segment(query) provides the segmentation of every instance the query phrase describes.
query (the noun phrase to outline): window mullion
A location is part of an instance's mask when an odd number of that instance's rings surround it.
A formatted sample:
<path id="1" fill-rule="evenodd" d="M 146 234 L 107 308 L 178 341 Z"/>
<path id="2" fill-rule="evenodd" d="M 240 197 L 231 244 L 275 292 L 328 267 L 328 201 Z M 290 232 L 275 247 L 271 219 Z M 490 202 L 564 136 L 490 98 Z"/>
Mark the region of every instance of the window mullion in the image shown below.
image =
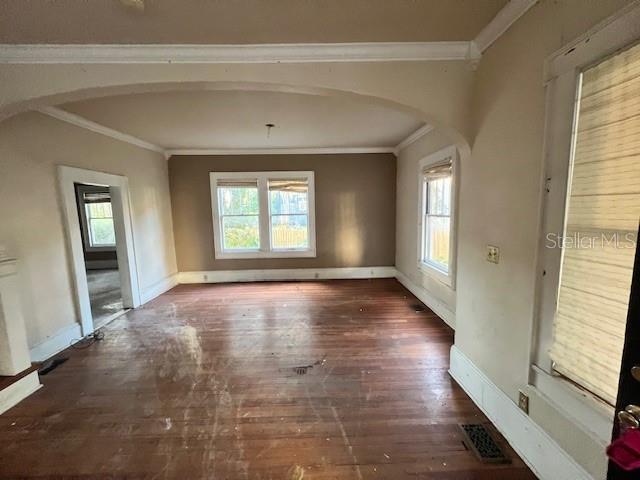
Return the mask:
<path id="1" fill-rule="evenodd" d="M 268 179 L 263 176 L 258 179 L 259 211 L 259 223 L 260 245 L 260 250 L 268 253 L 271 249 L 271 244 L 270 240 L 271 236 L 271 229 L 268 186 Z"/>

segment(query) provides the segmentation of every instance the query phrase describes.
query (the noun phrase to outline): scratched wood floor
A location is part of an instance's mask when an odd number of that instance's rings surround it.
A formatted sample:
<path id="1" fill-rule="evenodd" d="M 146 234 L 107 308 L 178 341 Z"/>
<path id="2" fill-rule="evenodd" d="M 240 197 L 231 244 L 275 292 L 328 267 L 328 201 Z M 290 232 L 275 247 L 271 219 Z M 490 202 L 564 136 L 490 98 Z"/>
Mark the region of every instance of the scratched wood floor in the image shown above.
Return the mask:
<path id="1" fill-rule="evenodd" d="M 418 301 L 394 279 L 342 281 L 179 286 L 139 309 L 126 314 L 104 328 L 105 339 L 82 350 L 65 350 L 68 361 L 41 379 L 45 387 L 0 417 L 0 478 L 139 479 L 384 479 L 518 480 L 535 478 L 511 449 L 512 465 L 483 465 L 463 446 L 457 423 L 488 421 L 446 372 L 454 333 L 429 310 L 416 313 L 412 307 Z"/>

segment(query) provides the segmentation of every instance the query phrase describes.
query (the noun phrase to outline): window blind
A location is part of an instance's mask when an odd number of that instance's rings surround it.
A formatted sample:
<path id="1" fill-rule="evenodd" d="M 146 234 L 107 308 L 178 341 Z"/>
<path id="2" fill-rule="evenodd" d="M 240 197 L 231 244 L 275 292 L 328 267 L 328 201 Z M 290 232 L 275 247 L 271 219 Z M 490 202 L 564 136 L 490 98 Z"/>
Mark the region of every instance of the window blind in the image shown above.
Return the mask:
<path id="1" fill-rule="evenodd" d="M 445 162 L 434 165 L 430 165 L 424 168 L 422 174 L 427 180 L 451 176 L 452 172 L 452 158 L 448 158 Z"/>
<path id="2" fill-rule="evenodd" d="M 640 210 L 640 44 L 600 62 L 582 73 L 576 107 L 577 111 L 564 232 L 562 262 L 554 328 L 554 337 L 550 353 L 556 371 L 614 406 L 616 399 Z"/>
<path id="3" fill-rule="evenodd" d="M 237 180 L 229 179 L 220 179 L 216 183 L 217 187 L 245 188 L 257 188 L 257 180 L 245 180 L 241 179 Z"/>
<path id="4" fill-rule="evenodd" d="M 270 191 L 278 191 L 301 192 L 306 192 L 308 189 L 308 181 L 301 179 L 288 179 L 284 180 L 269 180 L 268 187 Z"/>
<path id="5" fill-rule="evenodd" d="M 83 200 L 85 204 L 90 203 L 108 203 L 111 201 L 110 192 L 106 191 L 107 192 L 83 192 Z"/>

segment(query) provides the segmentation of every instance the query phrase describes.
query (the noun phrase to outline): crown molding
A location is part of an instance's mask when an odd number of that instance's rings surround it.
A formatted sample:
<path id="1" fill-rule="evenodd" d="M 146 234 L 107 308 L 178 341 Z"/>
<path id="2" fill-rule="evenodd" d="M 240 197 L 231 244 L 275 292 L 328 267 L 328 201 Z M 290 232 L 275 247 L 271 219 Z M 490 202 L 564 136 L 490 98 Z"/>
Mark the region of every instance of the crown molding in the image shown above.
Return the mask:
<path id="1" fill-rule="evenodd" d="M 92 121 L 80 116 L 55 107 L 48 106 L 39 108 L 36 111 L 65 122 L 120 141 L 131 144 L 144 149 L 154 151 L 162 154 L 166 156 L 165 150 L 161 147 L 138 138 L 118 131 Z"/>
<path id="2" fill-rule="evenodd" d="M 418 140 L 430 132 L 435 128 L 428 124 L 426 124 L 408 136 L 403 140 L 394 148 L 394 154 L 399 155 L 400 151 L 404 149 Z"/>
<path id="3" fill-rule="evenodd" d="M 325 154 L 366 154 L 395 153 L 395 147 L 313 147 L 309 148 L 273 148 L 217 149 L 213 148 L 187 149 L 167 149 L 166 152 L 167 157 L 185 155 L 183 156 L 208 155 L 287 155 L 291 154 L 302 155 Z"/>
<path id="4" fill-rule="evenodd" d="M 475 49 L 474 55 L 480 55 L 503 34 L 514 23 L 532 7 L 539 0 L 510 0 L 480 32 L 472 42 L 474 46 L 472 50 Z"/>
<path id="5" fill-rule="evenodd" d="M 305 63 L 328 62 L 374 62 L 407 61 L 478 60 L 478 54 L 469 41 L 452 42 L 388 42 L 358 43 L 294 44 L 214 45 L 144 45 L 124 44 L 120 45 L 108 44 L 93 45 L 31 44 L 0 44 L 0 63 L 9 64 L 113 64 L 144 63 L 153 64 L 176 63 L 210 64 L 221 63 Z"/>

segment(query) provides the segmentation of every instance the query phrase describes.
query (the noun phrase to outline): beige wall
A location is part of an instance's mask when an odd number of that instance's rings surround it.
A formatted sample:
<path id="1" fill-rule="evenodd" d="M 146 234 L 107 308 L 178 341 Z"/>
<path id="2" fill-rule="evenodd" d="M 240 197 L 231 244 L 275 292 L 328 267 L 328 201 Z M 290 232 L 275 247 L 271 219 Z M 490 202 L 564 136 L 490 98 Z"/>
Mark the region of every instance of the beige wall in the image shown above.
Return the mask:
<path id="1" fill-rule="evenodd" d="M 418 235 L 419 181 L 419 162 L 427 156 L 451 144 L 451 139 L 439 131 L 432 131 L 400 152 L 398 157 L 397 180 L 396 219 L 396 268 L 416 285 L 423 288 L 428 296 L 432 297 L 451 313 L 448 317 L 454 320 L 452 327 L 455 327 L 455 309 L 456 295 L 455 290 L 429 275 L 422 272 L 418 266 Z"/>
<path id="2" fill-rule="evenodd" d="M 37 113 L 25 113 L 0 124 L 0 243 L 7 246 L 9 253 L 19 257 L 21 291 L 29 344 L 32 347 L 77 321 L 67 247 L 58 190 L 56 165 L 66 165 L 128 176 L 130 187 L 133 229 L 140 284 L 142 295 L 176 270 L 166 162 L 163 156 L 59 121 Z"/>
<path id="3" fill-rule="evenodd" d="M 396 160 L 392 154 L 354 154 L 343 155 L 174 156 L 169 159 L 169 172 L 178 267 L 180 271 L 230 270 L 241 269 L 353 267 L 368 266 L 394 266 L 395 238 L 395 194 Z M 311 170 L 315 172 L 317 258 L 215 260 L 214 253 L 209 176 L 210 171 L 268 171 L 273 170 Z"/>
<path id="4" fill-rule="evenodd" d="M 515 402 L 520 388 L 525 388 L 529 378 L 530 348 L 533 328 L 535 268 L 541 193 L 542 155 L 544 120 L 543 64 L 546 57 L 629 2 L 625 0 L 543 0 L 520 19 L 485 53 L 479 65 L 472 106 L 473 125 L 472 159 L 462 167 L 459 233 L 458 280 L 456 314 L 456 345 Z M 531 399 L 530 414 L 559 444 L 596 478 L 602 478 L 606 465 L 603 446 L 581 431 L 544 398 L 534 394 Z M 501 247 L 501 263 L 493 266 L 484 259 L 487 243 Z"/>

